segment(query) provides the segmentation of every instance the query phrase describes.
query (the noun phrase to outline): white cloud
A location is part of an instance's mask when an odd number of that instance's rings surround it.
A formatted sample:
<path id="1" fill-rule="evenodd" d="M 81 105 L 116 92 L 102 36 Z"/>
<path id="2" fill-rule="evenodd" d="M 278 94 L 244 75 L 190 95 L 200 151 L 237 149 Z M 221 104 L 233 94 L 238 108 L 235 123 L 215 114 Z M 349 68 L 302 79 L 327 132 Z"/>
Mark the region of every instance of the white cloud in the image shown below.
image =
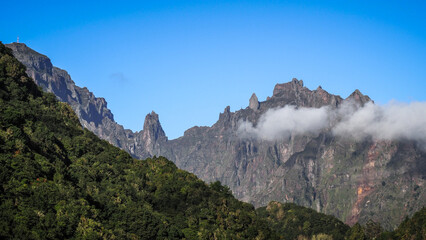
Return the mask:
<path id="1" fill-rule="evenodd" d="M 342 116 L 342 118 L 332 130 L 335 135 L 352 137 L 358 139 L 370 136 L 375 139 L 390 140 L 397 140 L 402 139 L 420 141 L 426 141 L 426 102 L 400 103 L 393 102 L 386 105 L 380 106 L 372 103 L 368 103 L 363 107 L 357 110 Z"/>
<path id="2" fill-rule="evenodd" d="M 315 133 L 329 125 L 329 120 L 328 107 L 316 108 L 303 108 L 297 109 L 293 106 L 285 106 L 284 108 L 276 109 L 271 109 L 261 116 L 256 127 L 250 122 L 245 121 L 241 122 L 238 131 L 243 137 L 258 137 L 262 139 L 271 140 L 286 138 L 293 134 L 298 134 Z"/>
<path id="3" fill-rule="evenodd" d="M 301 135 L 311 133 L 316 133 L 326 128 L 330 127 L 334 135 L 338 136 L 354 138 L 359 140 L 368 137 L 379 140 L 412 140 L 422 143 L 426 143 L 426 102 L 422 102 L 402 103 L 392 102 L 386 105 L 376 105 L 370 102 L 361 107 L 350 102 L 346 102 L 338 108 L 333 110 L 329 107 L 315 108 L 301 108 L 297 109 L 292 106 L 286 106 L 283 108 L 269 110 L 261 116 L 256 126 L 247 121 L 241 121 L 238 130 L 240 137 L 254 137 L 266 140 L 273 140 L 287 138 L 292 134 L 296 134 Z"/>

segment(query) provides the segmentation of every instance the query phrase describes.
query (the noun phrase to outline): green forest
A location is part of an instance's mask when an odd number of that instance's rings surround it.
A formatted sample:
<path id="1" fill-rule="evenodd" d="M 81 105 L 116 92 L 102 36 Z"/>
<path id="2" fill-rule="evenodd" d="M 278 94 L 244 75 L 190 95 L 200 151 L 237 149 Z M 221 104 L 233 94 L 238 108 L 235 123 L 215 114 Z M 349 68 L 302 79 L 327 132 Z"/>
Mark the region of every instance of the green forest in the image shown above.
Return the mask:
<path id="1" fill-rule="evenodd" d="M 357 224 L 351 228 L 336 218 L 294 204 L 273 202 L 265 207 L 256 209 L 250 204 L 242 202 L 234 198 L 229 188 L 218 182 L 207 184 L 200 180 L 195 175 L 179 169 L 170 161 L 162 157 L 140 160 L 133 159 L 130 155 L 82 128 L 75 114 L 69 106 L 56 100 L 53 94 L 45 93 L 26 75 L 24 66 L 14 58 L 10 50 L 0 43 L 0 239 L 426 239 L 426 208 L 418 212 L 411 218 L 407 218 L 394 232 L 384 232 L 378 223 L 370 222 L 365 226 Z"/>

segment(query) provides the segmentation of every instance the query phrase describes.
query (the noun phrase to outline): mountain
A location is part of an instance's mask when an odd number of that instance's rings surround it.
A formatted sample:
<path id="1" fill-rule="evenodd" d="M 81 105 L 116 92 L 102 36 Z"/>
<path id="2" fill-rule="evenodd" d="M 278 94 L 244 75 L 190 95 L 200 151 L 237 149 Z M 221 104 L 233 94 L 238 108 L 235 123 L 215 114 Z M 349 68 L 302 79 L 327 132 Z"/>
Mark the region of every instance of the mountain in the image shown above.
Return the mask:
<path id="1" fill-rule="evenodd" d="M 126 152 L 100 139 L 91 132 L 81 126 L 76 115 L 68 104 L 58 102 L 54 94 L 42 92 L 26 74 L 24 65 L 14 58 L 11 51 L 0 43 L 0 225 L 0 239 L 282 239 L 286 239 L 287 228 L 298 239 L 315 239 L 317 235 L 329 239 L 343 239 L 349 227 L 337 219 L 305 208 L 292 205 L 284 205 L 285 210 L 292 213 L 291 218 L 303 220 L 304 225 L 303 230 L 295 224 L 282 227 L 273 219 L 277 216 L 273 207 L 256 211 L 253 205 L 239 201 L 233 197 L 228 187 L 215 182 L 208 185 L 200 180 L 195 175 L 179 169 L 174 164 L 163 157 L 141 160 L 134 159 Z M 158 135 L 162 134 L 148 125 L 146 129 Z M 154 114 L 147 122 L 159 120 Z M 273 229 L 268 224 L 275 224 Z M 273 203 L 274 206 L 282 203 Z"/>
<path id="2" fill-rule="evenodd" d="M 290 202 L 313 208 L 321 212 L 333 215 L 351 225 L 357 222 L 364 224 L 371 220 L 379 222 L 387 229 L 393 229 L 403 220 L 406 215 L 410 216 L 426 204 L 426 153 L 417 147 L 416 143 L 411 141 L 386 141 L 369 138 L 362 140 L 354 140 L 334 135 L 329 127 L 319 132 L 304 134 L 291 134 L 285 139 L 266 140 L 252 137 L 242 138 L 238 132 L 243 120 L 256 126 L 260 120 L 269 110 L 290 106 L 297 108 L 319 109 L 325 107 L 336 109 L 350 101 L 360 108 L 373 100 L 356 89 L 347 99 L 329 93 L 320 87 L 313 91 L 305 87 L 302 80 L 293 79 L 291 82 L 275 85 L 272 96 L 260 102 L 255 94 L 251 96 L 248 107 L 232 113 L 229 106 L 220 114 L 217 122 L 211 127 L 194 127 L 187 130 L 182 137 L 169 141 L 161 126 L 158 115 L 153 112 L 146 117 L 143 130 L 139 132 L 127 131 L 113 120 L 113 115 L 102 98 L 97 98 L 85 88 L 78 88 L 64 70 L 53 67 L 49 59 L 22 44 L 13 43 L 6 46 L 13 50 L 13 54 L 26 66 L 28 75 L 33 77 L 37 84 L 47 91 L 54 93 L 61 101 L 69 103 L 79 118 L 82 125 L 104 139 L 128 152 L 133 156 L 142 159 L 156 155 L 166 157 L 172 161 L 180 168 L 193 173 L 205 181 L 210 182 L 219 181 L 230 187 L 234 195 L 239 199 L 253 204 L 257 207 L 265 206 L 271 201 Z"/>
<path id="3" fill-rule="evenodd" d="M 273 233 L 261 219 L 257 217 L 253 206 L 236 200 L 231 194 L 228 188 L 217 182 L 210 185 L 205 184 L 194 175 L 176 168 L 173 163 L 164 158 L 155 158 L 142 161 L 134 159 L 127 153 L 101 140 L 88 130 L 82 128 L 72 109 L 66 104 L 58 102 L 53 94 L 43 93 L 25 73 L 25 67 L 14 58 L 9 50 L 0 43 L 0 200 L 0 239 L 198 239 L 212 238 L 229 239 L 277 239 Z"/>
<path id="4" fill-rule="evenodd" d="M 219 119 L 212 127 L 195 127 L 186 131 L 183 137 L 166 142 L 168 147 L 160 153 L 172 160 L 180 168 L 190 171 L 206 181 L 219 181 L 229 186 L 237 198 L 252 203 L 257 207 L 264 206 L 271 201 L 291 202 L 316 209 L 321 212 L 333 215 L 351 225 L 358 222 L 365 224 L 371 219 L 381 223 L 386 229 L 393 229 L 403 220 L 406 215 L 410 215 L 424 206 L 426 202 L 426 153 L 420 150 L 413 141 L 382 141 L 370 139 L 359 141 L 333 135 L 330 130 L 304 135 L 292 134 L 286 139 L 269 141 L 256 138 L 241 138 L 238 134 L 239 122 L 243 120 L 258 124 L 259 118 L 269 110 L 289 105 L 298 107 L 315 108 L 326 106 L 336 108 L 348 101 L 355 102 L 361 106 L 372 100 L 357 90 L 345 99 L 328 93 L 320 87 L 312 91 L 303 86 L 303 82 L 293 78 L 292 82 L 275 85 L 273 96 L 265 101 L 252 104 L 257 99 L 252 96 L 249 102 L 250 107 L 234 112 L 228 107 L 220 114 Z"/>

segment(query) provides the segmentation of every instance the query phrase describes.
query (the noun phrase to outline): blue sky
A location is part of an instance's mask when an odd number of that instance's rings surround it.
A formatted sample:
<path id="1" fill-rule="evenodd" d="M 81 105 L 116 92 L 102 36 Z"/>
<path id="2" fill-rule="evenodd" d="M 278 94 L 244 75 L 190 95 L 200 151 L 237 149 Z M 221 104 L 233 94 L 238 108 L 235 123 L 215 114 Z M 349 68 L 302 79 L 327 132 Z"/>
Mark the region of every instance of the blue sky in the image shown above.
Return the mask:
<path id="1" fill-rule="evenodd" d="M 58 1 L 8 1 L 3 3 L 0 18 L 0 41 L 6 43 L 15 42 L 17 36 L 30 47 L 50 57 L 53 64 L 68 71 L 77 85 L 88 87 L 96 96 L 105 98 L 117 122 L 135 131 L 141 130 L 145 115 L 153 110 L 159 114 L 162 125 L 170 139 L 181 136 L 185 130 L 193 126 L 211 126 L 226 106 L 230 105 L 232 111 L 247 107 L 250 96 L 254 91 L 261 102 L 271 95 L 275 84 L 289 81 L 294 77 L 302 79 L 308 88 L 315 89 L 320 85 L 328 92 L 346 97 L 357 88 L 381 105 L 393 100 L 403 102 L 426 101 L 426 1 L 133 1 L 102 1 L 58 3 Z"/>

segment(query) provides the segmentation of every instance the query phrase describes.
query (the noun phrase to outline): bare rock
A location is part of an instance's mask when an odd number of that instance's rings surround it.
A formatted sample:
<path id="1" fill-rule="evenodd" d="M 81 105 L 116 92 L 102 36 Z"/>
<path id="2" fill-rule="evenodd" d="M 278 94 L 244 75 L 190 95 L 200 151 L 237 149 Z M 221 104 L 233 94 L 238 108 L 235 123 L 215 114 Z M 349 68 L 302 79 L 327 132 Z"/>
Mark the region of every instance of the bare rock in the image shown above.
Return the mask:
<path id="1" fill-rule="evenodd" d="M 357 88 L 353 93 L 344 100 L 350 100 L 354 101 L 362 106 L 368 102 L 370 102 L 372 101 L 370 97 L 361 93 Z"/>
<path id="2" fill-rule="evenodd" d="M 257 97 L 255 93 L 253 93 L 249 101 L 249 108 L 253 110 L 257 110 L 259 107 L 259 102 Z"/>

